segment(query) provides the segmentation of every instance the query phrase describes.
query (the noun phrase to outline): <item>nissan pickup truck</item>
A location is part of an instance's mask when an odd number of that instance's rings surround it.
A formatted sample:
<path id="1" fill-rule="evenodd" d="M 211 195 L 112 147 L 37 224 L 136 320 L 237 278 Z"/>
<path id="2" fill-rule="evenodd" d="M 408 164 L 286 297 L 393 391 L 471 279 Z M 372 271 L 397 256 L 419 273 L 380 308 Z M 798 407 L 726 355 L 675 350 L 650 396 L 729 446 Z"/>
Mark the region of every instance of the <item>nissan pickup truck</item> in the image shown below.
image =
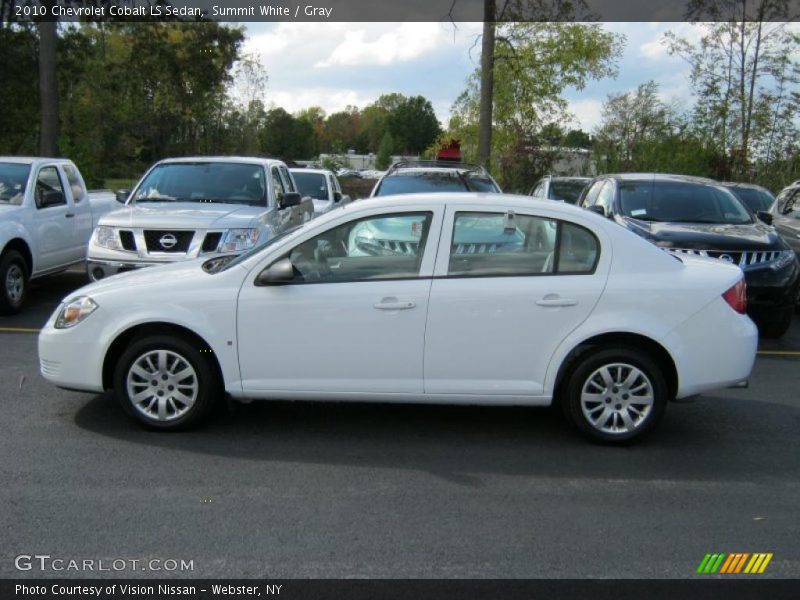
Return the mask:
<path id="1" fill-rule="evenodd" d="M 281 233 L 314 218 L 314 206 L 311 198 L 302 196 L 285 163 L 276 159 L 233 157 L 193 157 L 162 160 L 150 168 L 132 191 L 119 190 L 116 197 L 126 206 L 103 216 L 95 230 L 88 247 L 87 264 L 89 276 L 94 282 L 118 273 L 145 267 L 199 258 L 234 256 L 261 245 Z"/>
<path id="2" fill-rule="evenodd" d="M 71 161 L 59 158 L 0 157 L 0 314 L 7 315 L 19 312 L 23 307 L 27 294 L 29 281 L 64 270 L 85 260 L 88 242 L 101 215 L 118 206 L 114 194 L 110 192 L 88 192 L 80 172 Z"/>

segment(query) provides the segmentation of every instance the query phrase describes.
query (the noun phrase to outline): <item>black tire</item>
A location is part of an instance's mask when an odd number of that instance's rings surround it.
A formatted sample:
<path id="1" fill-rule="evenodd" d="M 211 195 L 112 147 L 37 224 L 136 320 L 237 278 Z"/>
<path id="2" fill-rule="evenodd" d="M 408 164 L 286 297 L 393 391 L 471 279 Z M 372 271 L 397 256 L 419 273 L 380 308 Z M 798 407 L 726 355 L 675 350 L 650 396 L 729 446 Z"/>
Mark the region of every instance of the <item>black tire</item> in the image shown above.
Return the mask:
<path id="1" fill-rule="evenodd" d="M 135 340 L 120 357 L 115 368 L 113 381 L 115 394 L 126 414 L 149 429 L 165 431 L 187 430 L 197 426 L 207 417 L 218 400 L 223 397 L 223 390 L 216 366 L 211 358 L 210 350 L 180 337 L 162 335 L 141 337 Z M 129 381 L 134 391 L 143 395 L 141 402 L 135 401 L 129 390 Z M 148 360 L 153 369 L 144 371 L 141 361 Z M 190 367 L 193 373 L 180 379 L 180 374 L 187 372 L 185 367 Z M 159 364 L 159 352 L 165 356 L 165 365 Z M 140 373 L 148 373 L 149 382 Z M 193 403 L 184 402 L 186 398 L 193 399 Z M 138 374 L 131 373 L 135 366 Z M 188 390 L 194 385 L 194 393 Z M 163 404 L 163 413 L 158 409 Z M 149 403 L 151 410 L 144 404 Z"/>
<path id="2" fill-rule="evenodd" d="M 608 444 L 627 443 L 640 439 L 655 428 L 662 418 L 668 399 L 668 389 L 662 368 L 650 355 L 643 351 L 625 348 L 601 348 L 587 353 L 579 358 L 570 370 L 562 399 L 565 414 L 580 432 L 592 440 Z M 628 393 L 629 389 L 623 384 L 611 388 L 605 387 L 603 391 L 589 380 L 599 381 L 598 370 L 608 366 L 612 380 L 624 379 L 634 371 L 629 368 L 615 370 L 621 365 L 637 369 L 644 379 L 637 376 L 631 383 L 630 387 L 635 393 Z M 585 386 L 590 390 L 597 390 L 598 401 L 587 401 L 588 415 L 597 414 L 596 424 L 584 413 L 582 395 Z M 633 428 L 622 431 L 606 431 L 624 426 L 623 414 L 633 423 Z M 645 409 L 643 397 L 647 391 L 652 398 L 649 409 Z M 650 386 L 643 391 L 638 389 L 644 383 Z M 603 418 L 609 410 L 608 417 Z"/>
<path id="3" fill-rule="evenodd" d="M 15 250 L 7 250 L 0 259 L 0 315 L 9 315 L 18 313 L 21 309 L 27 296 L 28 284 L 28 267 L 22 255 Z M 17 283 L 13 286 L 15 292 L 11 291 L 12 278 Z"/>
<path id="4" fill-rule="evenodd" d="M 783 309 L 778 319 L 776 320 L 759 326 L 759 330 L 762 337 L 768 339 L 776 339 L 782 337 L 789 329 L 791 325 L 794 310 L 790 306 L 789 308 Z"/>

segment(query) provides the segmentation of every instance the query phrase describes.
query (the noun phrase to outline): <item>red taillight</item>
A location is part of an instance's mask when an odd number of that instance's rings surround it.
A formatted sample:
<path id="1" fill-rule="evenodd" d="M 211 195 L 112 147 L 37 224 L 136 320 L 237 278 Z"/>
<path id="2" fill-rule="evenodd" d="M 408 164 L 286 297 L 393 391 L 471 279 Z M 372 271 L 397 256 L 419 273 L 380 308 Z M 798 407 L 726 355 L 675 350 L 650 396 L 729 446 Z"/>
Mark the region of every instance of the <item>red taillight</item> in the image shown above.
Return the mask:
<path id="1" fill-rule="evenodd" d="M 722 296 L 732 309 L 741 314 L 745 314 L 747 306 L 746 287 L 744 279 L 740 279 L 736 284 L 725 292 Z"/>

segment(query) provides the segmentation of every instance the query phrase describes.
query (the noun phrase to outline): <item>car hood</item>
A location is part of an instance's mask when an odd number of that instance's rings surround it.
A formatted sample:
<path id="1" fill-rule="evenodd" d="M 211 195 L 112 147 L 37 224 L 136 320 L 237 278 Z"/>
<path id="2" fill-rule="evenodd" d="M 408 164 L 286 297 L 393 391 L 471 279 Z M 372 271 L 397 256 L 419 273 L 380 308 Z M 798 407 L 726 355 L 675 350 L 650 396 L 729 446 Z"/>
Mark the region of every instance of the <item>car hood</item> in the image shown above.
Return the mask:
<path id="1" fill-rule="evenodd" d="M 13 218 L 16 214 L 22 212 L 22 207 L 18 205 L 0 203 L 0 220 Z"/>
<path id="2" fill-rule="evenodd" d="M 267 207 L 224 204 L 184 202 L 179 203 L 169 202 L 149 203 L 129 205 L 100 217 L 99 225 L 118 227 L 172 229 L 222 229 L 254 226 L 267 211 Z"/>
<path id="3" fill-rule="evenodd" d="M 784 249 L 784 244 L 774 228 L 761 223 L 738 224 L 700 224 L 640 221 L 638 219 L 623 217 L 625 224 L 629 229 L 662 247 L 672 248 L 706 250 L 777 250 Z"/>

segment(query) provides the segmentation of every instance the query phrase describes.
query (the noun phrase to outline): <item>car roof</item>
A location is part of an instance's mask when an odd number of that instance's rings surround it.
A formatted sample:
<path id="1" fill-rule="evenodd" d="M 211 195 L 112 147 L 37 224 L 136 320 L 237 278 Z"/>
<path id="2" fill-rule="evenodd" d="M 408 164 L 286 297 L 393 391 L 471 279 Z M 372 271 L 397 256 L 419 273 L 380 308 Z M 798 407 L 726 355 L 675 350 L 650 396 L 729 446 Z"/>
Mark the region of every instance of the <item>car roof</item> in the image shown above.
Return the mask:
<path id="1" fill-rule="evenodd" d="M 737 182 L 723 182 L 719 184 L 728 188 L 740 188 L 753 189 L 767 192 L 771 194 L 768 189 L 762 186 L 755 184 L 751 183 Z"/>
<path id="2" fill-rule="evenodd" d="M 11 156 L 0 156 L 0 163 L 24 164 L 29 165 L 46 162 L 50 163 L 54 162 L 61 163 L 73 164 L 71 160 L 61 157 L 33 157 Z"/>
<path id="3" fill-rule="evenodd" d="M 160 160 L 157 164 L 173 164 L 188 163 L 221 162 L 248 164 L 280 165 L 285 166 L 284 162 L 278 159 L 262 157 L 223 156 L 195 156 L 193 157 L 188 157 L 168 158 Z"/>
<path id="4" fill-rule="evenodd" d="M 696 176 L 678 174 L 658 173 L 649 173 L 643 172 L 641 173 L 617 173 L 600 175 L 595 179 L 606 179 L 611 178 L 620 181 L 676 181 L 701 184 L 723 185 L 713 179 Z"/>
<path id="5" fill-rule="evenodd" d="M 325 175 L 326 174 L 333 174 L 331 171 L 326 169 L 308 168 L 297 167 L 288 169 L 293 173 L 304 173 L 321 174 Z"/>
<path id="6" fill-rule="evenodd" d="M 578 181 L 587 182 L 592 180 L 592 177 L 580 176 L 545 176 L 552 181 Z"/>

